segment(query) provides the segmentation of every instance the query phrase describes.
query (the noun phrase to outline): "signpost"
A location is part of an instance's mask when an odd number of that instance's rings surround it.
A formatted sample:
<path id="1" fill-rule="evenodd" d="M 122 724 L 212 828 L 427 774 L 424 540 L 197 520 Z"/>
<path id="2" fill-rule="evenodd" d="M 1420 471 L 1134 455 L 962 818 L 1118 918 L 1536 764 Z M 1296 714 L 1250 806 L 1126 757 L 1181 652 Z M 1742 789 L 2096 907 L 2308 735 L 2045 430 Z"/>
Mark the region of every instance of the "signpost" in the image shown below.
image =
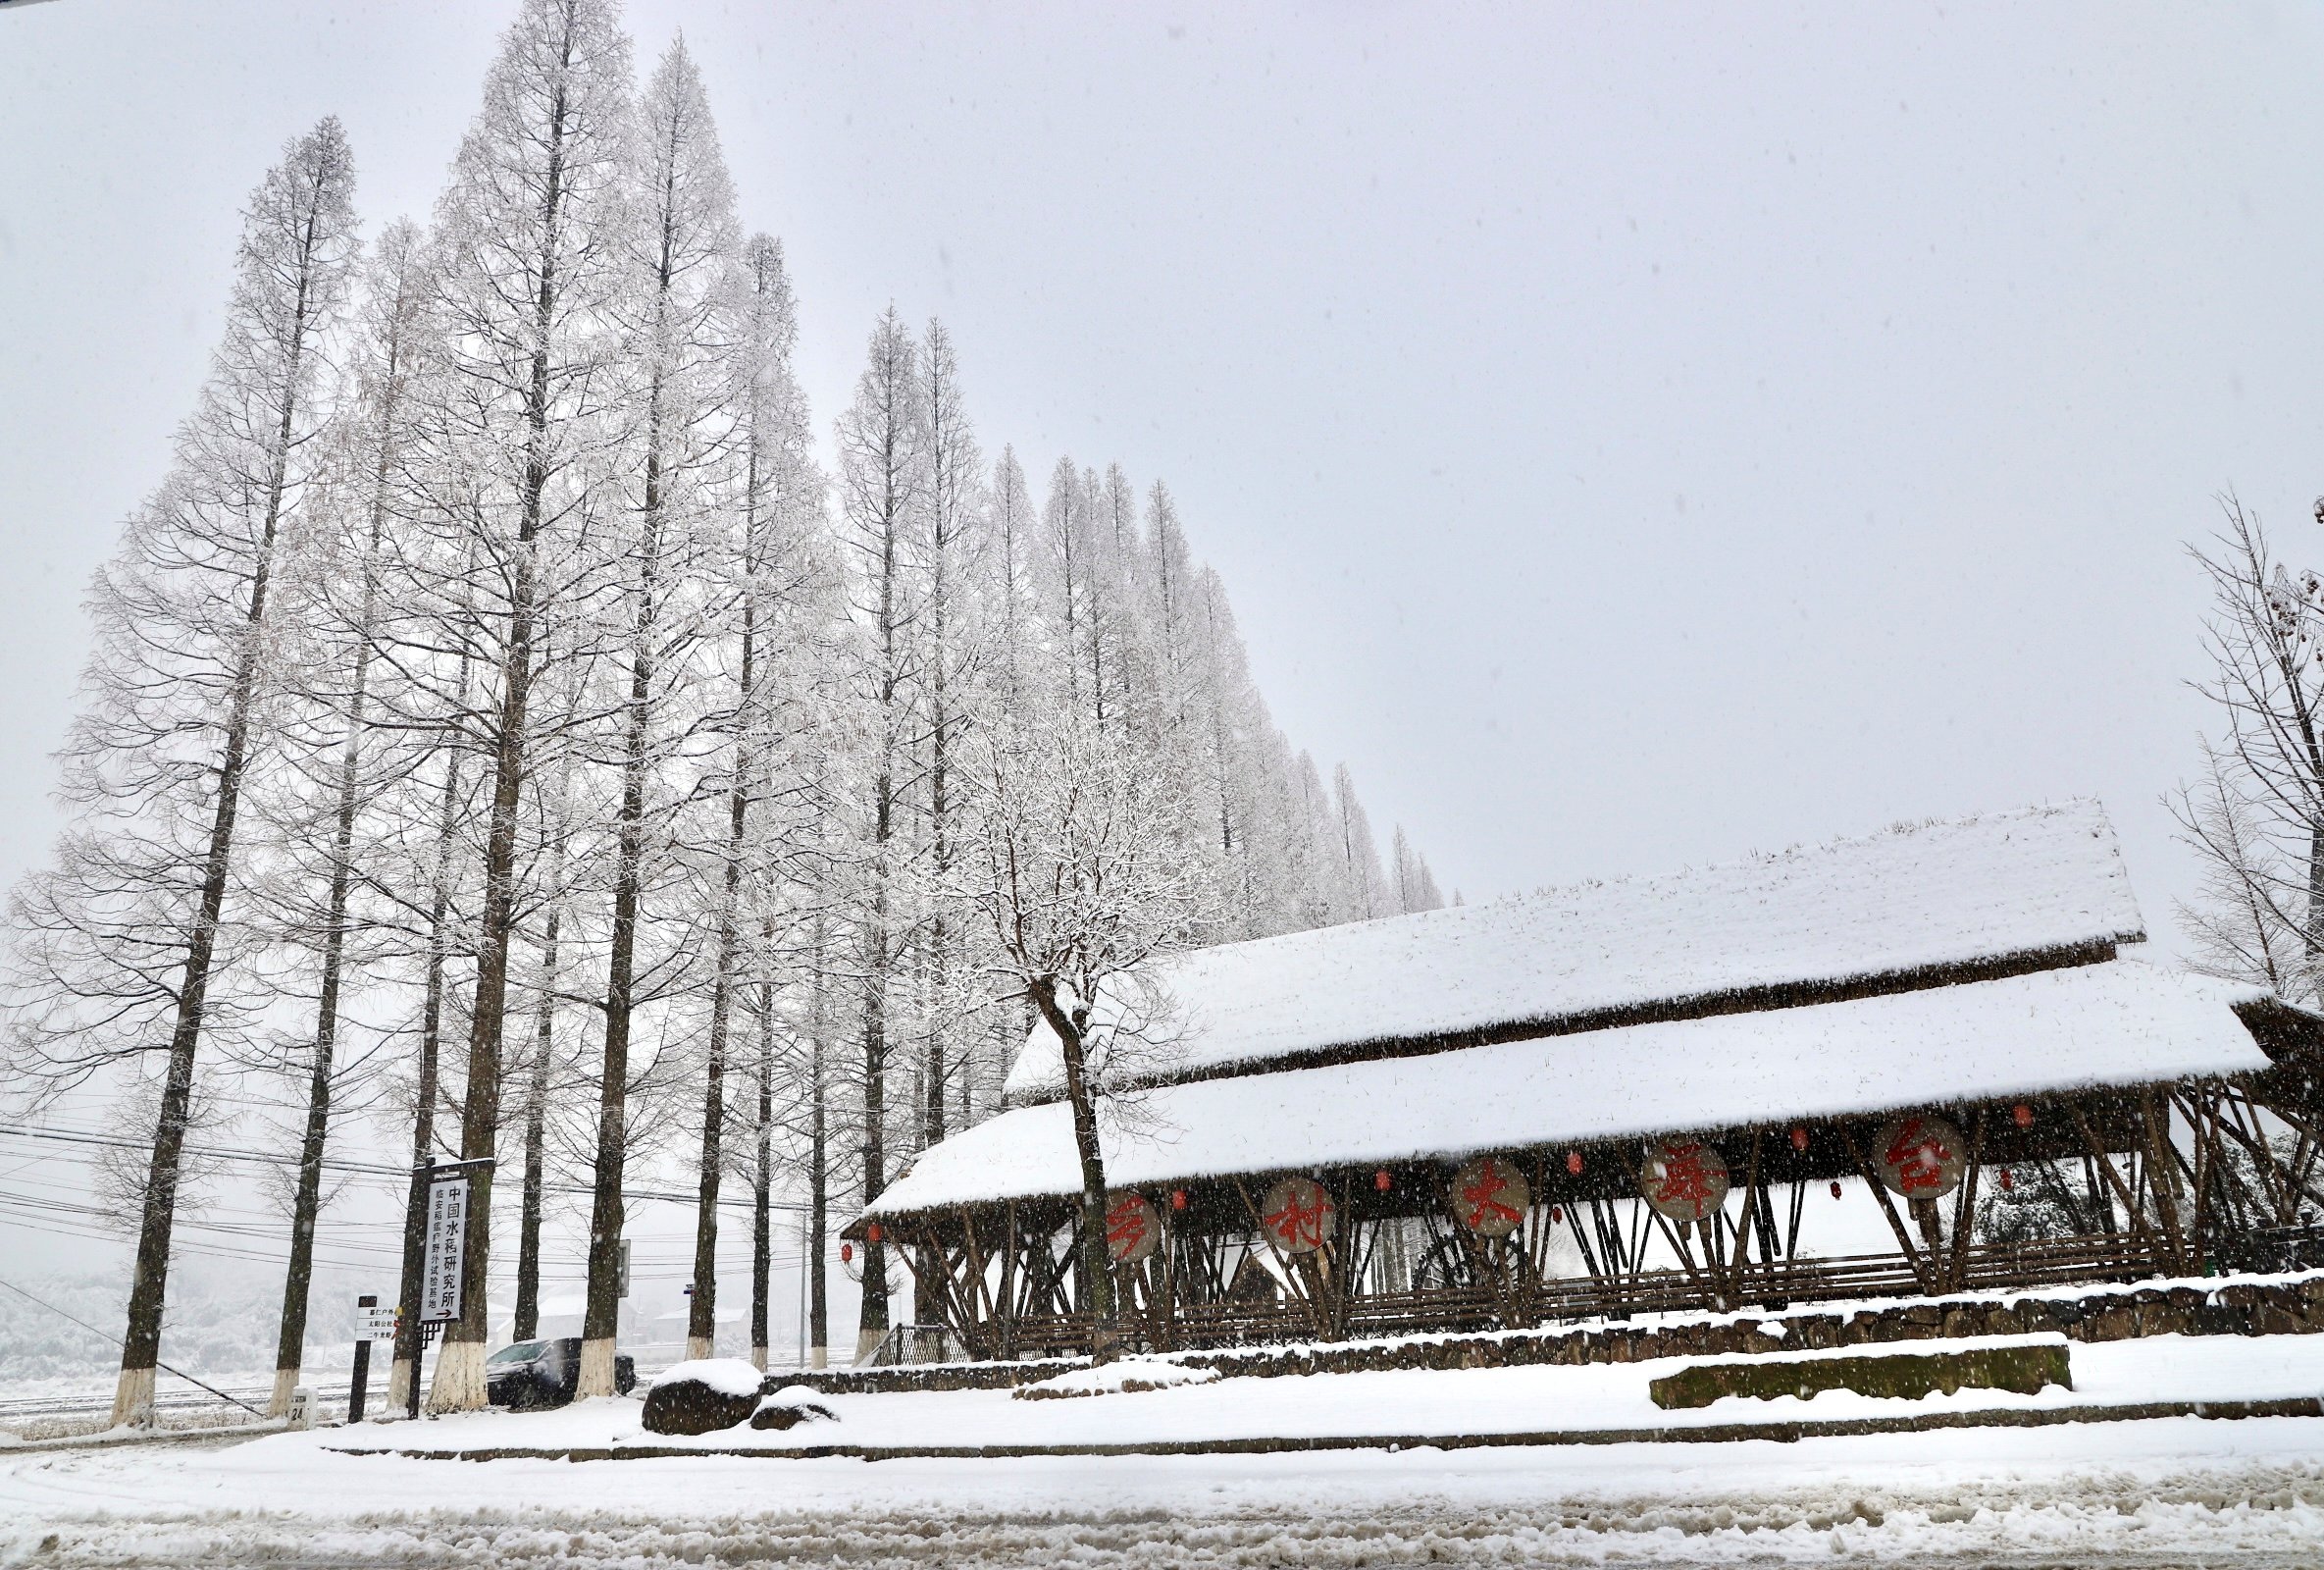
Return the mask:
<path id="1" fill-rule="evenodd" d="M 425 1226 L 415 1313 L 421 1341 L 414 1355 L 408 1397 L 408 1416 L 417 1419 L 420 1407 L 420 1356 L 444 1326 L 458 1321 L 462 1315 L 465 1236 L 471 1174 L 480 1171 L 489 1175 L 494 1165 L 492 1158 L 476 1158 L 448 1164 L 428 1163 L 413 1175 L 426 1179 Z"/>
<path id="2" fill-rule="evenodd" d="M 1718 1151 L 1707 1143 L 1676 1136 L 1649 1147 L 1640 1172 L 1640 1185 L 1649 1206 L 1670 1222 L 1700 1223 L 1722 1208 L 1730 1188 L 1729 1169 Z"/>
<path id="3" fill-rule="evenodd" d="M 428 1219 L 423 1255 L 420 1319 L 422 1324 L 442 1324 L 459 1320 L 462 1307 L 462 1272 L 469 1178 L 464 1175 L 431 1180 L 428 1196 Z"/>
<path id="4" fill-rule="evenodd" d="M 1107 1241 L 1110 1257 L 1116 1265 L 1135 1265 L 1156 1254 L 1162 1239 L 1162 1229 L 1156 1209 L 1143 1195 L 1133 1191 L 1119 1191 L 1110 1197 L 1106 1213 Z"/>
<path id="5" fill-rule="evenodd" d="M 1514 1161 L 1504 1156 L 1483 1156 L 1465 1164 L 1454 1176 L 1451 1192 L 1455 1217 L 1469 1230 L 1485 1238 L 1505 1238 L 1520 1228 L 1530 1205 L 1530 1188 Z"/>
<path id="6" fill-rule="evenodd" d="M 372 1343 L 376 1340 L 393 1340 L 395 1310 L 380 1308 L 376 1294 L 364 1294 L 357 1297 L 356 1335 L 347 1421 L 350 1426 L 362 1420 L 366 1406 L 368 1376 Z"/>
<path id="7" fill-rule="evenodd" d="M 1261 1202 L 1261 1224 L 1278 1251 L 1287 1256 L 1311 1252 L 1320 1247 L 1334 1235 L 1336 1212 L 1329 1195 L 1319 1182 L 1306 1177 L 1286 1177 L 1269 1186 Z"/>
<path id="8" fill-rule="evenodd" d="M 1935 1200 L 1952 1192 L 1963 1179 L 1967 1142 L 1951 1122 L 1935 1115 L 1913 1115 L 1891 1120 L 1875 1134 L 1873 1152 L 1882 1184 L 1909 1200 Z"/>

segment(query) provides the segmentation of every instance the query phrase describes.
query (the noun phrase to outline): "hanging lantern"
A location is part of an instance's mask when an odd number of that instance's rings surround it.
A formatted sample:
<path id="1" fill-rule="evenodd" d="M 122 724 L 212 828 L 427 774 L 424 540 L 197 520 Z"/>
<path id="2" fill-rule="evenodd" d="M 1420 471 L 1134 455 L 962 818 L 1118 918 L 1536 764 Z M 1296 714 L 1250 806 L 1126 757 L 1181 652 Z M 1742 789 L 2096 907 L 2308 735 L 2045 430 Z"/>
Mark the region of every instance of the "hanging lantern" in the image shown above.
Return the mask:
<path id="1" fill-rule="evenodd" d="M 1839 1180 L 1833 1180 L 1830 1185 L 1830 1191 L 1833 1198 L 1836 1200 L 1842 1198 L 1842 1188 Z"/>
<path id="2" fill-rule="evenodd" d="M 1999 1186 L 2003 1192 L 2010 1192 L 2013 1188 L 2013 1176 L 2011 1170 L 2007 1168 L 2001 1168 L 1998 1174 Z"/>
<path id="3" fill-rule="evenodd" d="M 1564 1218 L 1562 1206 L 1553 1206 L 1550 1215 L 1552 1225 L 1563 1225 Z"/>
<path id="4" fill-rule="evenodd" d="M 1110 1195 L 1106 1212 L 1106 1236 L 1109 1255 L 1115 1264 L 1134 1265 L 1153 1255 L 1159 1247 L 1162 1231 L 1159 1217 L 1153 1206 L 1143 1195 L 1132 1190 Z"/>
<path id="5" fill-rule="evenodd" d="M 1668 1220 L 1691 1222 L 1703 1220 L 1721 1208 L 1730 1188 L 1728 1166 L 1715 1148 L 1700 1141 L 1673 1138 L 1648 1147 L 1640 1172 L 1639 1186 L 1651 1208 Z"/>
<path id="6" fill-rule="evenodd" d="M 1579 1152 L 1570 1152 L 1566 1158 L 1566 1169 L 1571 1176 L 1579 1176 L 1583 1170 L 1583 1159 Z"/>
<path id="7" fill-rule="evenodd" d="M 1373 1179 L 1375 1190 L 1384 1193 L 1390 1191 L 1393 1182 L 1389 1174 L 1384 1168 L 1376 1172 Z"/>
<path id="8" fill-rule="evenodd" d="M 875 1222 L 868 1225 L 865 1233 L 867 1242 L 877 1244 L 883 1240 L 883 1230 L 881 1225 Z"/>
<path id="9" fill-rule="evenodd" d="M 2029 1105 L 2021 1102 L 2013 1107 L 2011 1116 L 2015 1125 L 2021 1129 L 2030 1128 L 2035 1121 L 2033 1111 Z"/>
<path id="10" fill-rule="evenodd" d="M 853 1254 L 852 1242 L 843 1241 L 840 1250 L 840 1255 L 843 1265 L 852 1263 Z"/>
<path id="11" fill-rule="evenodd" d="M 1805 1153 L 1809 1144 L 1809 1133 L 1803 1125 L 1794 1125 L 1789 1132 L 1790 1141 L 1795 1151 Z"/>
<path id="12" fill-rule="evenodd" d="M 1276 1249 L 1285 1254 L 1307 1253 L 1319 1247 L 1334 1234 L 1336 1220 L 1335 1208 L 1322 1186 L 1310 1178 L 1290 1177 L 1276 1180 L 1262 1197 L 1261 1224 Z"/>
<path id="13" fill-rule="evenodd" d="M 1173 1211 L 1183 1212 L 1188 1207 L 1188 1198 L 1185 1188 L 1173 1188 L 1170 1197 L 1170 1203 Z"/>
<path id="14" fill-rule="evenodd" d="M 1450 1201 L 1457 1221 L 1479 1236 L 1491 1238 L 1506 1237 L 1520 1227 L 1530 1202 L 1529 1188 L 1514 1161 L 1504 1156 L 1483 1156 L 1465 1164 L 1454 1176 Z"/>
<path id="15" fill-rule="evenodd" d="M 1875 1136 L 1873 1153 L 1877 1172 L 1885 1187 L 1908 1199 L 1937 1199 L 1953 1191 L 1963 1178 L 1965 1142 L 1959 1130 L 1946 1120 L 1933 1115 L 1909 1115 L 1889 1121 Z"/>

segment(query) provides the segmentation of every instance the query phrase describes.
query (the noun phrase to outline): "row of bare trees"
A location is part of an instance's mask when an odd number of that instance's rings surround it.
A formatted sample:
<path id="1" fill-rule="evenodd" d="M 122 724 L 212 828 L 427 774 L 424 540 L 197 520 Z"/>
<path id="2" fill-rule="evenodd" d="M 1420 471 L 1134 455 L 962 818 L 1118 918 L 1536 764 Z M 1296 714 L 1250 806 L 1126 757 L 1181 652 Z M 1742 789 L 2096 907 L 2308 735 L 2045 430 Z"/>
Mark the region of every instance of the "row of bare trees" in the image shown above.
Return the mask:
<path id="1" fill-rule="evenodd" d="M 691 1346 L 713 1347 L 721 1220 L 747 1185 L 754 1253 L 751 1346 L 765 1361 L 773 1209 L 806 1208 L 814 1345 L 829 1344 L 821 1245 L 832 1207 L 877 1196 L 900 1160 L 993 1111 L 1004 1068 L 1037 1014 L 1063 1018 L 1105 978 L 1158 951 L 1440 905 L 1433 877 L 1398 829 L 1386 867 L 1344 767 L 1329 786 L 1267 717 L 1216 575 L 1193 560 L 1168 491 L 1059 460 L 1037 506 L 1015 454 L 979 445 L 954 343 L 887 312 L 825 459 L 792 366 L 797 312 L 778 241 L 745 234 L 698 70 L 674 42 L 641 86 L 613 0 L 521 0 L 431 221 L 358 234 L 352 154 L 334 120 L 293 140 L 247 209 L 225 339 L 164 480 L 90 591 L 96 645 L 64 762 L 72 828 L 12 902 L 11 1066 L 47 1093 L 102 1077 L 153 1122 L 116 1416 L 151 1404 L 187 1145 L 215 1086 L 282 1107 L 294 1156 L 276 1406 L 298 1381 L 328 1153 L 353 1117 L 412 1154 L 402 1302 L 414 1302 L 427 1168 L 456 1158 L 471 1178 L 462 1317 L 446 1329 L 430 1396 L 439 1410 L 483 1403 L 489 1295 L 515 1221 L 514 1334 L 539 1326 L 545 1212 L 560 1193 L 588 1197 L 582 1391 L 612 1388 L 625 1202 L 643 1170 L 691 1172 L 697 1202 Z M 858 1346 L 889 1326 L 889 1261 L 867 1249 Z M 406 1314 L 392 1394 L 418 1382 L 422 1341 Z"/>

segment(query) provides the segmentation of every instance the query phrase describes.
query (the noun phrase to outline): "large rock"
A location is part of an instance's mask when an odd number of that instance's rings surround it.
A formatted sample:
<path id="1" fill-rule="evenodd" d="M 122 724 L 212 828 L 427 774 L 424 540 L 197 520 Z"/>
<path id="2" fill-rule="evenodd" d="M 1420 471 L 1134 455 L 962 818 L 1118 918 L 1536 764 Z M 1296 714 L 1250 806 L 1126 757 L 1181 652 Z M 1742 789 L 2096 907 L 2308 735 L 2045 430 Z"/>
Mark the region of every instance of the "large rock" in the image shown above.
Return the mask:
<path id="1" fill-rule="evenodd" d="M 819 1399 L 821 1392 L 805 1386 L 792 1385 L 765 1396 L 759 1400 L 749 1420 L 751 1429 L 765 1431 L 786 1431 L 804 1421 L 837 1421 L 834 1412 Z"/>
<path id="2" fill-rule="evenodd" d="M 706 1359 L 677 1363 L 657 1378 L 646 1399 L 642 1423 L 648 1432 L 666 1435 L 699 1435 L 734 1427 L 749 1420 L 757 1407 L 764 1377 L 749 1362 L 739 1359 Z"/>

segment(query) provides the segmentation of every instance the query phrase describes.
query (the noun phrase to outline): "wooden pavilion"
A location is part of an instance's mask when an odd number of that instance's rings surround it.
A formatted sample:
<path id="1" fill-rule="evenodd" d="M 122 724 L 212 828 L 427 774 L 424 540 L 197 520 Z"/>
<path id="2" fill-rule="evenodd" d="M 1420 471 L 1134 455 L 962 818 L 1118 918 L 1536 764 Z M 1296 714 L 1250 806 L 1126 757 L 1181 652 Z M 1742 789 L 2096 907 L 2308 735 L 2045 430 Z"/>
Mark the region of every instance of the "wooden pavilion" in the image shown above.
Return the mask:
<path id="1" fill-rule="evenodd" d="M 1176 1005 L 1170 1051 L 1102 1122 L 1119 1334 L 1154 1348 L 1537 1324 L 1553 1320 L 2177 1276 L 2302 1263 L 2324 1185 L 2324 1020 L 2254 987 L 2197 976 L 2138 958 L 2143 928 L 2102 809 L 2085 802 L 1925 825 L 1670 876 L 1600 883 L 1176 955 L 1153 976 Z M 847 1231 L 895 1246 L 913 1271 L 921 1321 L 944 1324 L 974 1358 L 1019 1357 L 1088 1349 L 1076 1242 L 1079 1181 L 1056 1038 L 1040 1028 L 1007 1076 L 1008 1111 L 924 1151 Z M 1890 1248 L 1835 1255 L 1815 1249 L 1817 1200 L 1878 1208 Z M 2036 1229 L 1995 1227 L 1993 1199 L 2032 1183 L 2053 1196 Z"/>

